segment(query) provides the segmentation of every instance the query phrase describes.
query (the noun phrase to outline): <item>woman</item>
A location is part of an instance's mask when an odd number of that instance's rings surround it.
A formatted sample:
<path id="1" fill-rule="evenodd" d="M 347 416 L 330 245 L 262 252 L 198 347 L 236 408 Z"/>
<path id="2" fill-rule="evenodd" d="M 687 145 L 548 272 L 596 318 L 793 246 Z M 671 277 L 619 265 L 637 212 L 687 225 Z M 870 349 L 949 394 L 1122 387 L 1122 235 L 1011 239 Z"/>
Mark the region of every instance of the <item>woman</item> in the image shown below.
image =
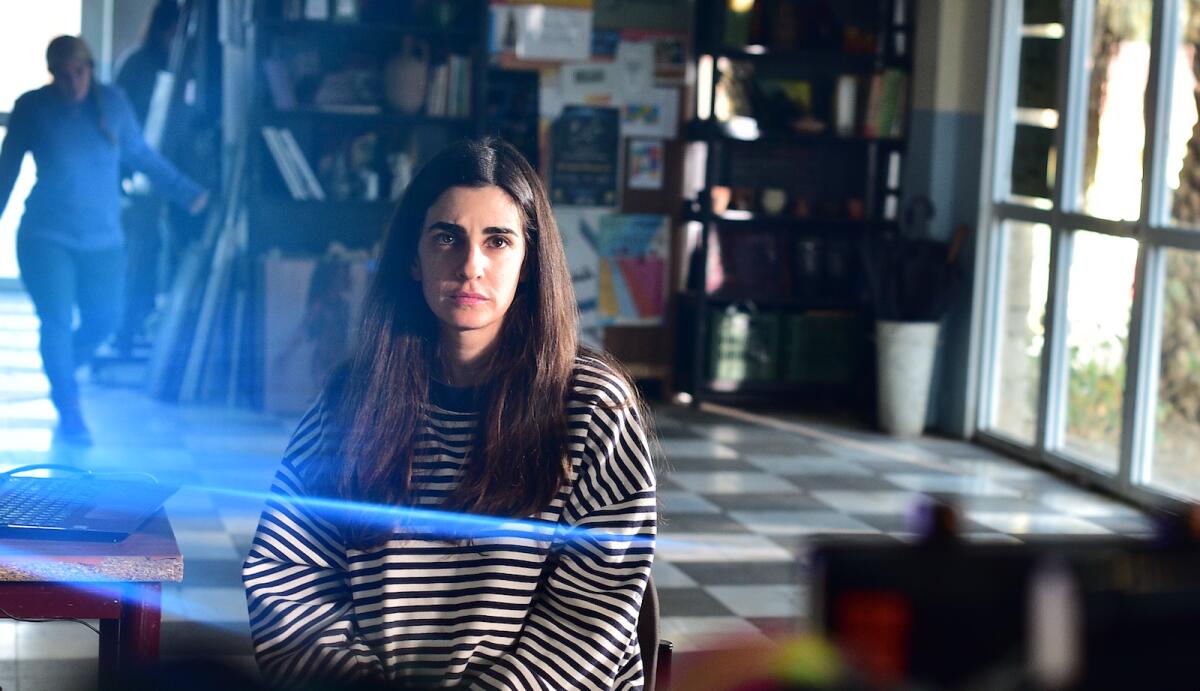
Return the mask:
<path id="1" fill-rule="evenodd" d="M 30 295 L 40 321 L 40 351 L 59 418 L 58 438 L 71 442 L 90 444 L 90 435 L 81 413 L 75 368 L 89 361 L 96 347 L 109 336 L 119 320 L 123 290 L 125 258 L 119 216 L 119 163 L 124 162 L 146 174 L 161 192 L 198 214 L 207 204 L 207 193 L 147 147 L 128 101 L 118 89 L 94 82 L 91 52 L 81 38 L 61 36 L 51 41 L 45 54 L 53 83 L 17 98 L 0 153 L 0 214 L 7 204 L 26 152 L 32 153 L 38 173 L 18 229 L 17 257 L 21 278 Z M 73 331 L 74 306 L 79 306 L 80 326 Z"/>
<path id="2" fill-rule="evenodd" d="M 144 342 L 145 322 L 154 309 L 159 288 L 159 271 L 163 229 L 162 217 L 165 204 L 159 195 L 136 184 L 127 185 L 121 221 L 126 235 L 127 261 L 125 291 L 121 322 L 113 342 L 119 352 L 130 353 L 139 342 Z M 114 81 L 128 99 L 138 122 L 145 126 L 159 73 L 169 70 L 170 49 L 179 21 L 180 10 L 176 0 L 157 0 L 148 15 L 138 44 L 122 57 Z M 170 243 L 171 249 L 176 249 L 179 243 Z"/>
<path id="3" fill-rule="evenodd" d="M 631 385 L 606 360 L 577 346 L 575 302 L 561 240 L 540 178 L 513 147 L 492 138 L 453 145 L 430 161 L 410 184 L 391 224 L 365 310 L 354 358 L 304 418 L 289 446 L 243 570 L 256 655 L 268 679 L 285 680 L 315 676 L 347 680 L 387 680 L 415 687 L 458 686 L 485 689 L 636 689 L 643 679 L 634 626 L 652 561 L 656 514 L 654 479 L 641 407 Z M 362 508 L 341 510 L 327 496 Z M 445 512 L 418 516 L 411 508 Z"/>

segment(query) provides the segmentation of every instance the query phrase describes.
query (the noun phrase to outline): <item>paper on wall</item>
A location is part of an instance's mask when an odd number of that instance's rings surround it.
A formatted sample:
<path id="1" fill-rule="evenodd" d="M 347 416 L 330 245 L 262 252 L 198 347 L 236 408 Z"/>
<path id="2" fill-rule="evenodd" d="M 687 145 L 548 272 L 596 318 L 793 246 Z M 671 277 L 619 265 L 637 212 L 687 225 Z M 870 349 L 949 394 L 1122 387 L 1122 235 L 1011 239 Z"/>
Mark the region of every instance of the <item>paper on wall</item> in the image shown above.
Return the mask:
<path id="1" fill-rule="evenodd" d="M 590 52 L 593 14 L 591 9 L 552 7 L 541 5 L 512 7 L 514 24 L 516 29 L 513 45 L 517 58 L 535 60 L 587 60 L 590 56 Z"/>
<path id="2" fill-rule="evenodd" d="M 665 309 L 668 245 L 667 235 L 668 217 L 659 215 L 623 214 L 612 214 L 602 217 L 597 245 L 597 298 L 599 319 L 602 324 L 648 325 L 661 323 Z"/>
<path id="3" fill-rule="evenodd" d="M 617 69 L 613 63 L 586 62 L 582 63 L 563 64 L 559 72 L 560 88 L 564 105 L 580 105 L 603 106 L 620 105 L 620 100 L 617 96 Z"/>
<path id="4" fill-rule="evenodd" d="M 626 94 L 622 108 L 621 135 L 628 137 L 648 137 L 664 139 L 675 139 L 678 131 L 678 90 L 674 87 L 654 87 L 638 93 Z"/>
<path id="5" fill-rule="evenodd" d="M 662 140 L 630 139 L 629 144 L 627 185 L 630 189 L 645 190 L 661 190 L 663 186 L 664 164 L 664 146 Z"/>
<path id="6" fill-rule="evenodd" d="M 580 337 L 587 345 L 602 346 L 603 334 L 598 311 L 599 286 L 597 268 L 598 264 L 597 243 L 601 221 L 612 210 L 601 207 L 578 207 L 556 206 L 554 212 L 563 242 L 572 279 L 580 317 Z"/>
<path id="7" fill-rule="evenodd" d="M 539 117 L 549 120 L 556 120 L 561 114 L 564 104 L 561 82 L 558 70 L 539 70 Z"/>
<path id="8" fill-rule="evenodd" d="M 622 40 L 617 45 L 615 60 L 618 85 L 627 93 L 637 93 L 653 88 L 655 57 L 655 47 L 654 43 L 647 41 L 634 42 Z"/>

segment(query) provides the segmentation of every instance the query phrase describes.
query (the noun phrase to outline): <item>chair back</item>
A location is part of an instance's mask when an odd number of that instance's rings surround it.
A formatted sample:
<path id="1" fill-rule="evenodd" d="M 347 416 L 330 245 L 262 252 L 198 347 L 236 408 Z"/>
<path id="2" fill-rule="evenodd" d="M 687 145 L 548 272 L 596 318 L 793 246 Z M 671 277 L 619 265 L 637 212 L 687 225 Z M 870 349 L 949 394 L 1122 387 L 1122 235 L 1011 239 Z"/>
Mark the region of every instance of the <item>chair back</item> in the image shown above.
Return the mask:
<path id="1" fill-rule="evenodd" d="M 657 590 L 651 577 L 647 583 L 638 618 L 636 628 L 644 672 L 644 691 L 665 691 L 669 688 L 671 669 L 671 660 L 673 652 L 673 644 L 669 641 L 660 640 L 660 608 Z"/>

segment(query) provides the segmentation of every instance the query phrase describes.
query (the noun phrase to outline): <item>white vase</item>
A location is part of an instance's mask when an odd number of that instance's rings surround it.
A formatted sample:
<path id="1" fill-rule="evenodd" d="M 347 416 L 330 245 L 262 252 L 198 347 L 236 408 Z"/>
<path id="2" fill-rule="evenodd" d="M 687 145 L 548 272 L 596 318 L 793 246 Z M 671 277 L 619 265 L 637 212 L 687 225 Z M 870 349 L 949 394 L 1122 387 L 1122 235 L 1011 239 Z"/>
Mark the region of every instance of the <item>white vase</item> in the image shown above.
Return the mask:
<path id="1" fill-rule="evenodd" d="M 430 50 L 428 45 L 420 41 L 414 41 L 411 36 L 405 36 L 401 45 L 401 49 L 388 60 L 384 72 L 384 93 L 387 103 L 396 110 L 406 114 L 417 114 L 425 103 L 430 57 Z"/>
<path id="2" fill-rule="evenodd" d="M 876 324 L 878 397 L 877 401 L 879 424 L 884 431 L 895 436 L 915 436 L 922 433 L 925 423 L 933 367 L 940 327 L 939 322 L 903 322 L 878 320 Z"/>

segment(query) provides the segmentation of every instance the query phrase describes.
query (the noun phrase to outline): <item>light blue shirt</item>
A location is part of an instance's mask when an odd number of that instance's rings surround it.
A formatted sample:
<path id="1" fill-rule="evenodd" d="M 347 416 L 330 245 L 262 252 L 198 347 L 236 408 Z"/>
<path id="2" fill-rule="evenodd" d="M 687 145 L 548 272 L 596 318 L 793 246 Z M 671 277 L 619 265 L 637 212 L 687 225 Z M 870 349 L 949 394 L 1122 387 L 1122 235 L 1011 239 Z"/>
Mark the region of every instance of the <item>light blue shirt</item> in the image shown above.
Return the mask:
<path id="1" fill-rule="evenodd" d="M 8 201 L 25 153 L 30 151 L 37 166 L 37 179 L 26 203 L 19 230 L 22 237 L 36 237 L 76 250 L 97 250 L 122 246 L 124 238 L 120 223 L 120 163 L 142 172 L 149 178 L 158 193 L 186 207 L 196 199 L 203 189 L 148 147 L 128 100 L 120 89 L 96 83 L 93 87 L 104 115 L 105 126 L 115 142 L 105 136 L 92 98 L 78 104 L 61 97 L 51 85 L 22 94 L 13 107 L 0 155 L 0 212 Z"/>

